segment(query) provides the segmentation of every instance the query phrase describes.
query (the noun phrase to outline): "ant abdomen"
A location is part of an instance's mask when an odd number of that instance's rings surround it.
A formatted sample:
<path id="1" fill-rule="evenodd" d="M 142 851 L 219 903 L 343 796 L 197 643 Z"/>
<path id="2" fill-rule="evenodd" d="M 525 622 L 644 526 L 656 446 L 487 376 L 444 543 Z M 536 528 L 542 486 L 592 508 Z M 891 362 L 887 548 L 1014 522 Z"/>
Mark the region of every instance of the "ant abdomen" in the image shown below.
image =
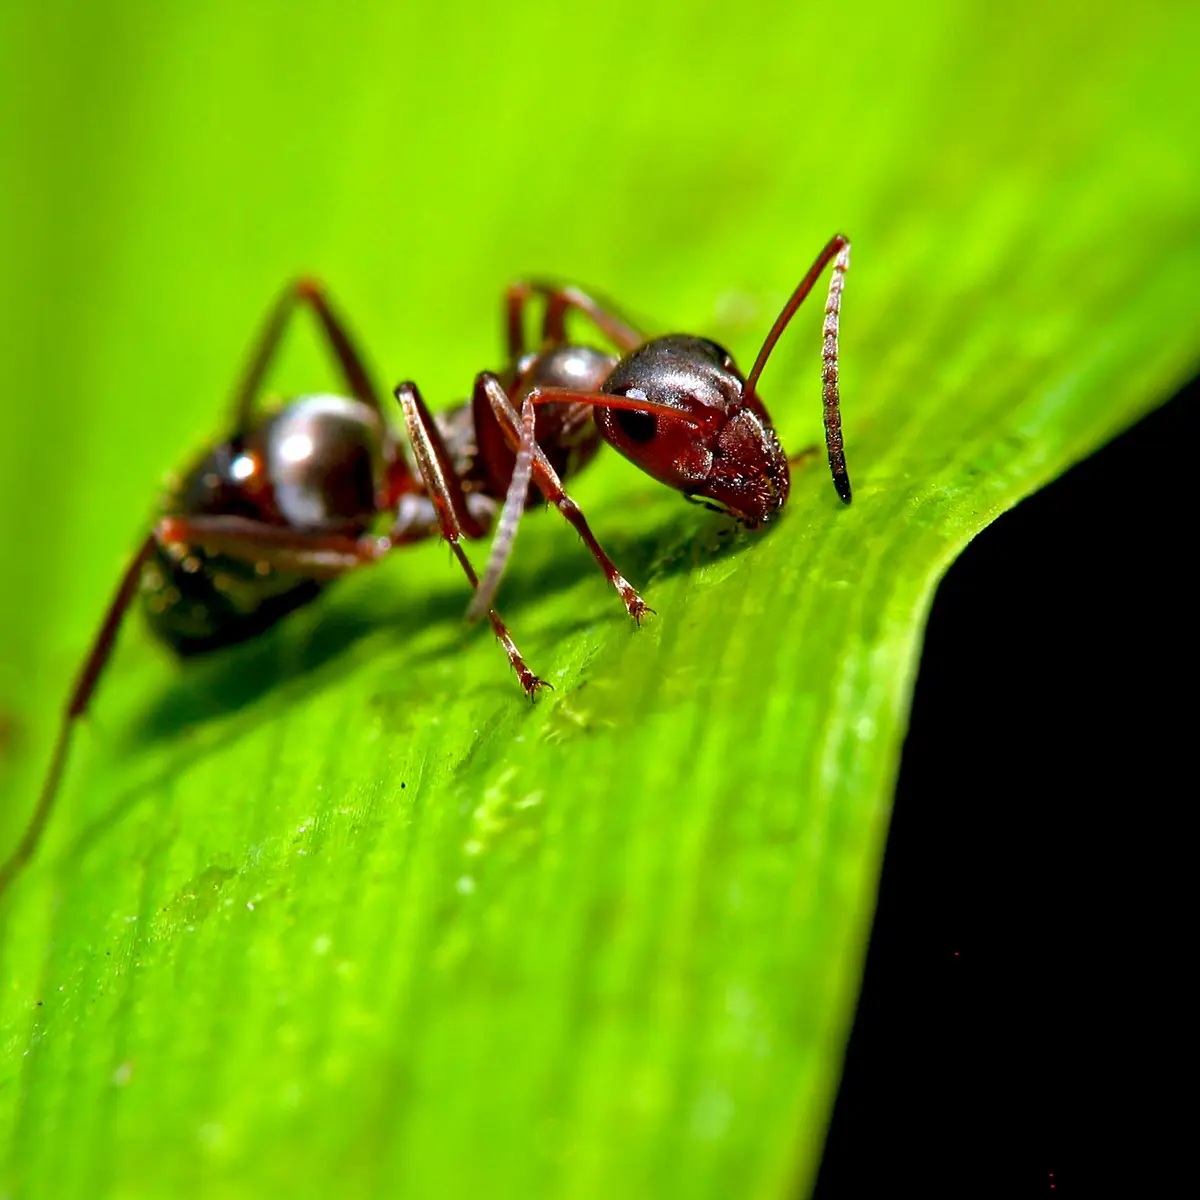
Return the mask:
<path id="1" fill-rule="evenodd" d="M 313 600 L 323 588 L 321 581 L 268 568 L 260 574 L 255 565 L 224 555 L 206 553 L 201 547 L 156 546 L 143 570 L 142 586 L 148 622 L 154 634 L 185 658 L 256 637 L 285 615 Z"/>
<path id="2" fill-rule="evenodd" d="M 213 448 L 186 476 L 164 506 L 165 516 L 241 518 L 264 525 L 312 533 L 358 536 L 371 524 L 377 510 L 376 497 L 383 484 L 384 431 L 376 413 L 358 401 L 320 394 L 295 400 L 240 436 Z M 157 544 L 143 571 L 142 590 L 151 629 L 181 655 L 201 653 L 256 636 L 287 613 L 313 600 L 324 584 L 319 579 L 274 568 L 266 563 L 207 551 L 202 544 Z"/>
<path id="3" fill-rule="evenodd" d="M 281 519 L 295 529 L 324 533 L 353 533 L 363 528 L 377 512 L 377 499 L 383 484 L 384 429 L 377 413 L 359 401 L 328 395 L 301 397 L 268 419 L 258 434 L 266 480 Z"/>

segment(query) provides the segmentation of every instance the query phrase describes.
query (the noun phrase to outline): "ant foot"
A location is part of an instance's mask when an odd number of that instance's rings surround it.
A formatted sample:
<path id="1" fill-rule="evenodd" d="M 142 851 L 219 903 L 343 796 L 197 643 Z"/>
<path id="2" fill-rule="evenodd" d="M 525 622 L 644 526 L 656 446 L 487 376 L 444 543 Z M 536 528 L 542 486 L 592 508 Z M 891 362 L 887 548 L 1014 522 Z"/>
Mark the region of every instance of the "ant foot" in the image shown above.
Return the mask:
<path id="1" fill-rule="evenodd" d="M 551 684 L 535 675 L 527 669 L 520 671 L 520 682 L 527 696 L 531 702 L 535 701 L 538 692 L 543 689 L 555 690 Z"/>
<path id="2" fill-rule="evenodd" d="M 620 575 L 614 572 L 609 576 L 625 605 L 628 613 L 639 626 L 644 616 L 655 611 L 646 604 L 634 588 Z"/>
<path id="3" fill-rule="evenodd" d="M 640 628 L 643 618 L 648 614 L 653 615 L 657 615 L 656 611 L 648 605 L 635 593 L 631 601 L 627 601 L 627 610 L 639 628 Z"/>

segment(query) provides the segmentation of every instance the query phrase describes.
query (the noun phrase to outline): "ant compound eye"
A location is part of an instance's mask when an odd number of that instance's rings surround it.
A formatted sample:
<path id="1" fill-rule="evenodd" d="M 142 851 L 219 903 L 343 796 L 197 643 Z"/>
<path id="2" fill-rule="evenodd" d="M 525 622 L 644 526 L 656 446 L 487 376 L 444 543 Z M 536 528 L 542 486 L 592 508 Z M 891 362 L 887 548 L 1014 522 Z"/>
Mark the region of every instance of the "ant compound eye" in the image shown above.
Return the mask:
<path id="1" fill-rule="evenodd" d="M 631 442 L 638 444 L 646 444 L 657 435 L 657 424 L 655 415 L 635 410 L 616 409 L 613 413 L 616 424 Z"/>

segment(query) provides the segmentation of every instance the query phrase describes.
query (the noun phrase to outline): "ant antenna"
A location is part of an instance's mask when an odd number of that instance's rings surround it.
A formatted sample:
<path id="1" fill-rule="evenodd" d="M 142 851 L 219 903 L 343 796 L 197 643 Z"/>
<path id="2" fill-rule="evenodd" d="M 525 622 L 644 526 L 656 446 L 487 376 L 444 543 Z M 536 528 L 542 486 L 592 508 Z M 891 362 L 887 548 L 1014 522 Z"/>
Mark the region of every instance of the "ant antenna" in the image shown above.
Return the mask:
<path id="1" fill-rule="evenodd" d="M 743 388 L 743 402 L 753 403 L 758 380 L 775 345 L 830 260 L 834 260 L 825 312 L 823 331 L 822 367 L 824 424 L 829 463 L 836 490 L 844 503 L 849 504 L 853 496 L 846 465 L 841 427 L 838 375 L 838 339 L 840 308 L 845 273 L 849 266 L 851 243 L 840 233 L 829 241 L 794 291 L 765 339 Z"/>

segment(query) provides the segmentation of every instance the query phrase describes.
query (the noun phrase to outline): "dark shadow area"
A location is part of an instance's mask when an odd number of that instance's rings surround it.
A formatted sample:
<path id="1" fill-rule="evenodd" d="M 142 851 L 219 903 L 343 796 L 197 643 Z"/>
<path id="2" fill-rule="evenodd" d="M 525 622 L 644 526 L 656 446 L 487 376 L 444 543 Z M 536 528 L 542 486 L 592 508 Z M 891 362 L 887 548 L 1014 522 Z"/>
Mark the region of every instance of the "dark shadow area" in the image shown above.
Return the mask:
<path id="1" fill-rule="evenodd" d="M 182 740 L 168 762 L 122 791 L 80 833 L 66 852 L 68 858 L 84 853 L 149 794 L 168 795 L 176 778 L 198 759 L 236 741 L 291 702 L 298 689 L 317 689 L 356 665 L 354 651 L 365 638 L 383 633 L 376 645 L 397 666 L 397 683 L 375 699 L 394 733 L 407 729 L 407 695 L 428 703 L 431 683 L 421 668 L 454 652 L 468 639 L 493 637 L 485 622 L 471 630 L 463 622 L 469 591 L 447 551 L 445 587 L 416 599 L 405 592 L 403 570 L 365 571 L 352 581 L 331 586 L 323 595 L 250 640 L 178 661 L 170 678 L 119 738 L 132 757 L 140 746 Z M 730 519 L 700 512 L 669 496 L 678 507 L 668 507 L 652 496 L 638 524 L 651 526 L 641 534 L 621 532 L 606 540 L 615 558 L 635 577 L 660 578 L 688 568 L 691 562 L 739 552 L 755 542 L 754 536 L 740 535 Z M 567 631 L 593 623 L 600 611 L 620 620 L 619 604 L 581 542 L 563 521 L 553 534 L 562 540 L 561 551 L 529 571 L 516 564 L 504 584 L 503 611 L 517 613 L 530 603 L 573 586 L 583 577 L 594 577 L 596 591 L 586 610 L 541 630 L 541 640 L 550 646 Z M 494 720 L 519 723 L 529 714 L 498 651 L 494 679 L 472 685 L 518 702 L 499 709 Z M 405 634 L 442 625 L 445 633 L 416 651 L 404 652 Z M 480 729 L 467 756 L 468 762 L 485 739 Z M 473 556 L 481 562 L 488 544 L 476 544 Z M 534 514 L 536 520 L 555 523 L 554 513 Z M 237 715 L 236 725 L 222 719 Z"/>
<path id="2" fill-rule="evenodd" d="M 1172 850 L 1187 847 L 1198 772 L 1187 749 L 1194 738 L 1195 605 L 1190 581 L 1196 546 L 1195 468 L 1200 384 L 1194 383 L 1171 403 L 984 531 L 949 572 L 936 596 L 920 668 L 862 992 L 815 1196 L 820 1200 L 892 1195 L 904 1190 L 923 1197 L 1158 1195 L 1183 1108 L 1174 1120 L 1159 1077 L 1178 1050 L 1187 933 L 1179 917 L 1192 869 Z"/>
<path id="3" fill-rule="evenodd" d="M 317 600 L 250 641 L 181 661 L 176 679 L 148 703 L 143 716 L 129 732 L 130 743 L 168 740 L 207 721 L 238 712 L 317 674 L 330 670 L 365 637 L 389 629 L 401 643 L 406 632 L 444 623 L 449 645 L 476 634 L 462 625 L 470 593 L 456 566 L 447 561 L 445 588 L 416 602 L 405 594 L 403 570 L 381 571 L 378 587 L 357 586 L 351 599 L 338 594 L 346 585 L 332 584 Z M 671 496 L 678 508 L 665 511 L 656 498 L 652 503 L 654 526 L 645 532 L 603 531 L 603 544 L 626 575 L 648 583 L 749 548 L 758 536 L 741 533 L 729 518 L 706 513 Z M 552 534 L 561 541 L 561 552 L 530 572 L 521 565 L 519 542 L 514 563 L 506 577 L 499 604 L 520 643 L 519 613 L 528 605 L 574 586 L 582 577 L 595 577 L 597 603 L 619 611 L 619 604 L 576 534 L 552 512 L 532 512 L 531 519 L 557 525 Z M 550 631 L 561 635 L 591 621 L 595 610 L 589 601 L 588 611 Z M 480 541 L 469 550 L 481 568 L 490 543 Z M 412 666 L 447 652 L 441 644 L 431 652 L 409 658 Z M 503 658 L 497 658 L 497 683 L 506 683 Z M 485 627 L 477 635 L 490 637 Z"/>
<path id="4" fill-rule="evenodd" d="M 141 718 L 129 731 L 130 743 L 169 740 L 183 731 L 212 718 L 240 712 L 286 684 L 309 676 L 336 660 L 377 627 L 365 611 L 327 606 L 316 621 L 310 612 L 291 616 L 251 641 L 178 662 L 174 680 L 148 703 Z M 317 602 L 328 606 L 328 596 Z"/>
<path id="5" fill-rule="evenodd" d="M 76 839 L 68 855 L 83 853 L 148 794 L 168 792 L 174 779 L 195 760 L 237 740 L 291 702 L 298 689 L 317 689 L 356 665 L 354 651 L 366 637 L 380 634 L 378 651 L 396 662 L 397 685 L 377 698 L 394 732 L 406 728 L 407 694 L 428 701 L 430 681 L 421 668 L 454 652 L 469 639 L 492 639 L 485 622 L 471 630 L 463 622 L 469 591 L 447 551 L 445 587 L 416 599 L 405 591 L 403 570 L 365 571 L 351 582 L 332 585 L 315 600 L 250 640 L 178 661 L 170 681 L 152 697 L 119 739 L 133 756 L 139 746 L 185 739 L 159 771 L 125 789 Z M 634 492 L 633 508 L 643 532 L 616 530 L 604 540 L 613 556 L 632 577 L 653 581 L 753 545 L 757 537 L 740 533 L 728 518 L 700 512 L 670 495 L 643 500 Z M 575 533 L 552 513 L 533 513 L 533 519 L 555 525 L 562 550 L 529 571 L 517 560 L 505 581 L 501 605 L 520 637 L 520 611 L 531 603 L 574 586 L 583 576 L 595 579 L 595 596 L 582 611 L 540 630 L 540 640 L 548 646 L 604 613 L 619 621 L 619 603 Z M 494 679 L 474 685 L 515 699 L 513 681 L 498 651 Z M 439 624 L 445 633 L 417 651 L 404 652 L 405 635 Z M 520 721 L 527 715 L 527 706 L 519 703 L 497 715 L 497 720 Z M 486 554 L 487 543 L 477 543 L 471 552 L 479 563 Z M 236 728 L 222 719 L 237 715 Z"/>
<path id="6" fill-rule="evenodd" d="M 447 587 L 417 605 L 403 595 L 403 580 L 390 572 L 379 580 L 379 591 L 370 595 L 363 590 L 348 600 L 326 593 L 311 607 L 290 616 L 251 641 L 180 662 L 175 679 L 147 705 L 142 718 L 130 731 L 131 742 L 168 740 L 208 720 L 236 713 L 333 666 L 364 638 L 383 628 L 418 627 L 462 617 L 467 595 Z M 385 606 L 388 595 L 393 600 L 390 608 Z"/>

